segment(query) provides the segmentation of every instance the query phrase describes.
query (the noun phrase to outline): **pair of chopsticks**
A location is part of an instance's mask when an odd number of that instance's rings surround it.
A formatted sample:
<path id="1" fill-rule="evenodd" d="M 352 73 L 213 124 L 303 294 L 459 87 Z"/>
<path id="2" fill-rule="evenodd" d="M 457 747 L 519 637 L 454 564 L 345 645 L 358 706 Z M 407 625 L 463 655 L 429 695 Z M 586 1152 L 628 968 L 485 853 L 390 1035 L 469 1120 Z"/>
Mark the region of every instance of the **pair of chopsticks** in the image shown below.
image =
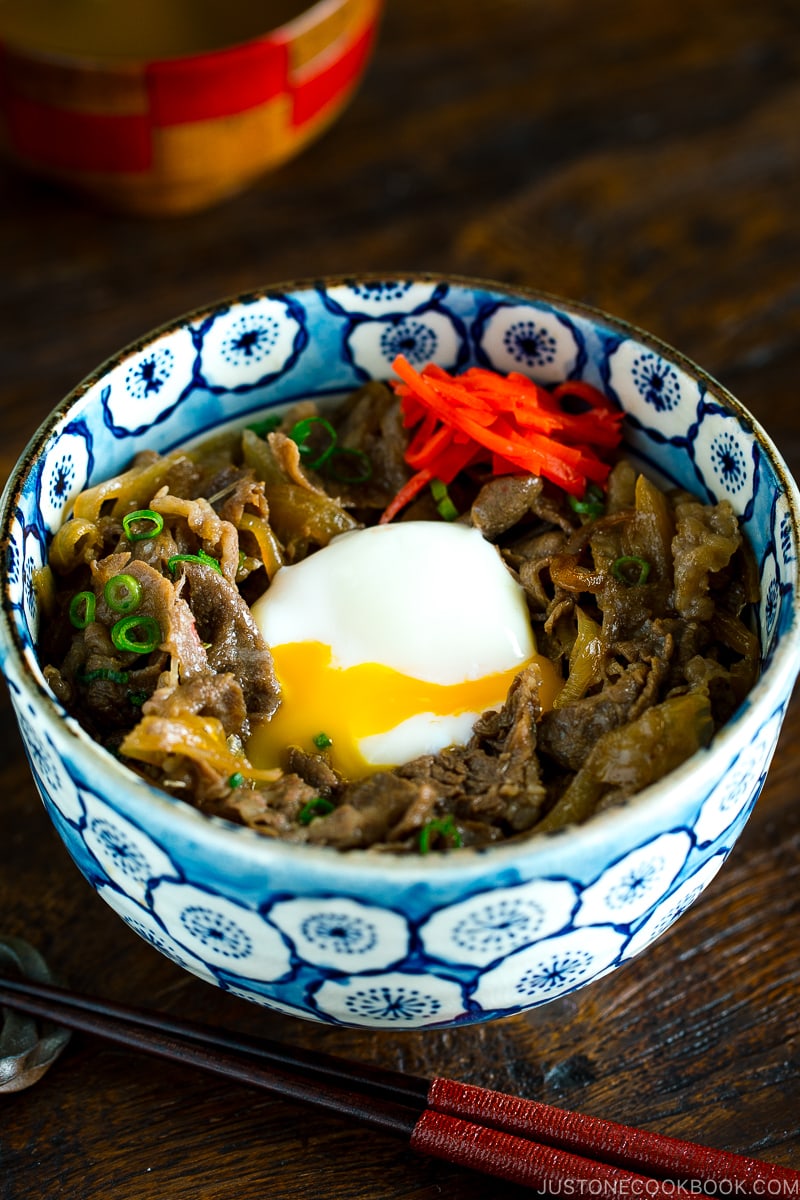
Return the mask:
<path id="1" fill-rule="evenodd" d="M 175 1019 L 165 1014 L 119 1005 L 23 979 L 0 979 L 0 1004 L 168 1060 L 188 1064 L 290 1100 L 305 1103 L 404 1137 L 415 1151 L 543 1192 L 600 1196 L 639 1195 L 655 1199 L 695 1196 L 701 1193 L 778 1197 L 799 1195 L 800 1171 L 705 1147 L 444 1078 L 427 1079 L 300 1048 Z"/>

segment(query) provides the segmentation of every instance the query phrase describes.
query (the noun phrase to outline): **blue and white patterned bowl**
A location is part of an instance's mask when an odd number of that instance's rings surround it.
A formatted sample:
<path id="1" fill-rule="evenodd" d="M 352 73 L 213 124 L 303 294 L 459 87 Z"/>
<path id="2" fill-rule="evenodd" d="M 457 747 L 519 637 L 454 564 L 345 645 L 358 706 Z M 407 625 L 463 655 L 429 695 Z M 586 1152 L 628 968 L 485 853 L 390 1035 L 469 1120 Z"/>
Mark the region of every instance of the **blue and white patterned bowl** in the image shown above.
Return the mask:
<path id="1" fill-rule="evenodd" d="M 641 951 L 679 916 L 716 874 L 744 825 L 761 790 L 800 662 L 797 572 L 800 496 L 774 447 L 749 414 L 708 376 L 658 341 L 594 310 L 520 289 L 468 280 L 415 276 L 395 279 L 363 277 L 275 287 L 201 310 L 158 330 L 101 367 L 63 401 L 35 436 L 5 490 L 2 518 L 2 661 L 36 784 L 53 822 L 80 870 L 123 920 L 157 948 L 193 973 L 242 997 L 290 1014 L 336 1024 L 407 1029 L 485 1020 L 520 1012 L 586 985 Z M 339 395 L 373 377 L 386 377 L 398 350 L 418 365 L 432 359 L 453 370 L 473 363 L 528 372 L 542 382 L 581 377 L 607 390 L 627 413 L 628 446 L 648 465 L 705 499 L 729 498 L 754 549 L 763 588 L 756 619 L 763 647 L 763 674 L 744 705 L 709 748 L 628 803 L 568 830 L 515 844 L 420 858 L 291 846 L 201 814 L 144 783 L 88 738 L 49 693 L 36 658 L 37 609 L 32 579 L 46 559 L 49 539 L 78 490 L 124 468 L 141 448 L 166 450 L 217 426 L 302 397 Z"/>

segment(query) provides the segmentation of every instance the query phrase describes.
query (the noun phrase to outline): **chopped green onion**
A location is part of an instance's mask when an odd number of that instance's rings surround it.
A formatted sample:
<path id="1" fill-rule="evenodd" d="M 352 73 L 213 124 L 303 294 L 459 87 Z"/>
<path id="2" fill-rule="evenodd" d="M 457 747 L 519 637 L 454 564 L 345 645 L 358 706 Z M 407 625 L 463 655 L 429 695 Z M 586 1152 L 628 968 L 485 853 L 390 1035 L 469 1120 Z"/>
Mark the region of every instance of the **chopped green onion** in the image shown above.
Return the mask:
<path id="1" fill-rule="evenodd" d="M 273 432 L 279 428 L 283 419 L 281 415 L 277 414 L 273 414 L 249 425 L 245 427 L 260 437 L 265 437 L 268 433 Z"/>
<path id="2" fill-rule="evenodd" d="M 298 446 L 301 457 L 307 459 L 309 455 L 317 454 L 311 461 L 306 461 L 305 465 L 313 470 L 319 469 L 330 458 L 337 446 L 338 436 L 333 426 L 324 418 L 317 416 L 312 416 L 299 421 L 293 426 L 288 435 Z M 315 426 L 319 426 L 327 434 L 328 440 L 322 451 L 316 452 L 308 443 Z"/>
<path id="3" fill-rule="evenodd" d="M 328 464 L 328 474 L 337 481 L 345 483 L 358 484 L 366 482 L 371 478 L 373 471 L 372 463 L 367 454 L 362 451 L 345 447 L 341 447 L 336 449 Z M 339 464 L 344 460 L 349 459 L 353 461 L 355 470 L 343 469 Z"/>
<path id="4" fill-rule="evenodd" d="M 190 562 L 196 562 L 210 566 L 221 574 L 221 567 L 218 560 L 211 556 L 201 549 L 197 554 L 179 554 L 172 556 L 168 559 L 167 565 L 170 571 L 174 573 L 178 563 L 183 561 Z"/>
<path id="5" fill-rule="evenodd" d="M 122 684 L 126 683 L 129 677 L 128 672 L 115 670 L 106 668 L 102 668 L 89 672 L 84 672 L 77 675 L 79 682 L 86 684 L 99 680 L 107 681 Z"/>
<path id="6" fill-rule="evenodd" d="M 449 813 L 445 818 L 430 820 L 419 832 L 419 850 L 422 855 L 429 853 L 431 840 L 434 835 L 439 835 L 443 837 L 452 839 L 452 845 L 459 848 L 462 844 L 461 834 L 455 825 L 453 815 Z"/>
<path id="7" fill-rule="evenodd" d="M 366 482 L 372 475 L 373 468 L 370 459 L 363 451 L 338 445 L 338 434 L 329 421 L 319 416 L 312 416 L 299 421 L 293 426 L 288 435 L 297 445 L 305 466 L 313 470 L 319 470 L 324 467 L 330 476 L 340 482 L 358 484 Z M 327 440 L 321 450 L 309 443 L 316 428 L 323 430 Z"/>
<path id="8" fill-rule="evenodd" d="M 240 788 L 245 782 L 245 776 L 240 772 L 235 772 L 229 777 L 227 782 L 229 787 L 232 789 Z"/>
<path id="9" fill-rule="evenodd" d="M 69 618 L 72 625 L 78 629 L 84 629 L 94 620 L 96 605 L 95 595 L 90 591 L 82 591 L 73 596 L 69 606 Z"/>
<path id="10" fill-rule="evenodd" d="M 593 518 L 602 516 L 605 511 L 604 493 L 596 484 L 589 483 L 582 500 L 572 495 L 568 495 L 568 502 L 575 513 Z"/>
<path id="11" fill-rule="evenodd" d="M 313 744 L 320 750 L 328 748 L 333 744 L 332 740 L 328 734 L 323 731 L 313 737 Z"/>
<path id="12" fill-rule="evenodd" d="M 123 519 L 123 528 L 127 538 L 131 541 L 145 540 L 155 537 L 162 531 L 164 524 L 163 516 L 151 509 L 141 509 L 128 514 Z M 134 531 L 133 526 L 142 522 L 147 523 L 143 530 Z"/>
<path id="13" fill-rule="evenodd" d="M 458 516 L 458 512 L 449 495 L 447 487 L 442 480 L 437 478 L 431 481 L 430 488 L 433 498 L 436 503 L 439 514 L 444 520 L 449 521 L 455 520 Z"/>
<path id="14" fill-rule="evenodd" d="M 141 587 L 137 579 L 129 574 L 120 574 L 110 578 L 107 582 L 104 589 L 104 597 L 109 606 L 113 611 L 125 614 L 133 612 L 138 608 L 141 600 Z"/>
<path id="15" fill-rule="evenodd" d="M 149 697 L 147 692 L 143 691 L 128 691 L 127 698 L 130 704 L 136 707 L 141 707 Z"/>
<path id="16" fill-rule="evenodd" d="M 143 654 L 148 653 L 156 648 L 161 641 L 162 636 L 161 629 L 157 621 L 151 616 L 142 614 L 124 617 L 117 621 L 111 630 L 111 639 L 115 647 L 119 650 Z M 139 637 L 134 636 L 138 631 Z"/>
<path id="17" fill-rule="evenodd" d="M 331 801 L 321 796 L 317 796 L 308 802 L 301 810 L 298 816 L 299 823 L 303 825 L 308 825 L 316 817 L 326 815 L 333 811 L 335 806 Z"/>
<path id="18" fill-rule="evenodd" d="M 617 580 L 629 586 L 640 586 L 646 582 L 650 572 L 651 567 L 648 561 L 638 556 L 620 556 L 611 564 L 611 572 Z"/>

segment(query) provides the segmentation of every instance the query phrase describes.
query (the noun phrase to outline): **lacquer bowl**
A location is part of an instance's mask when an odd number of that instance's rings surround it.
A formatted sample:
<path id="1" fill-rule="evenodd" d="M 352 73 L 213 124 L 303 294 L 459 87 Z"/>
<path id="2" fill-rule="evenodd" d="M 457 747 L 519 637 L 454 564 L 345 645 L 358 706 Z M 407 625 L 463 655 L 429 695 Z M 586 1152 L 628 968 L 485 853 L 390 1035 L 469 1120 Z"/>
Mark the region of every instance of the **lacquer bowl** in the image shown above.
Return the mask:
<path id="1" fill-rule="evenodd" d="M 0 35 L 0 148 L 25 169 L 87 194 L 111 208 L 139 215 L 159 216 L 200 210 L 229 197 L 300 152 L 333 122 L 353 94 L 371 57 L 383 0 L 319 0 L 304 10 L 300 0 L 296 16 L 276 29 L 209 51 L 144 58 L 116 46 L 114 54 L 79 53 L 79 42 L 68 52 L 46 48 Z M 165 7 L 162 16 L 168 26 L 170 9 Z"/>
<path id="2" fill-rule="evenodd" d="M 80 871 L 118 915 L 154 947 L 201 978 L 242 997 L 295 1016 L 336 1024 L 403 1029 L 483 1021 L 521 1012 L 581 988 L 640 953 L 696 899 L 721 867 L 750 815 L 765 778 L 800 661 L 797 591 L 798 491 L 772 443 L 742 406 L 702 371 L 653 338 L 595 310 L 528 291 L 473 280 L 418 277 L 336 279 L 274 287 L 200 310 L 150 334 L 95 371 L 64 400 L 36 433 L 5 490 L 2 508 L 2 663 L 38 790 L 53 822 Z M 474 363 L 528 372 L 542 382 L 577 376 L 599 385 L 625 409 L 628 448 L 642 463 L 704 499 L 729 498 L 739 516 L 761 575 L 761 599 L 753 616 L 762 647 L 762 674 L 746 701 L 709 747 L 625 804 L 572 828 L 486 849 L 410 856 L 294 846 L 206 816 L 144 783 L 84 734 L 49 692 L 37 661 L 34 574 L 47 559 L 48 542 L 78 490 L 120 470 L 144 447 L 165 451 L 200 433 L 301 397 L 341 395 L 370 378 L 386 376 L 399 349 L 418 365 L 433 359 L 452 370 Z"/>

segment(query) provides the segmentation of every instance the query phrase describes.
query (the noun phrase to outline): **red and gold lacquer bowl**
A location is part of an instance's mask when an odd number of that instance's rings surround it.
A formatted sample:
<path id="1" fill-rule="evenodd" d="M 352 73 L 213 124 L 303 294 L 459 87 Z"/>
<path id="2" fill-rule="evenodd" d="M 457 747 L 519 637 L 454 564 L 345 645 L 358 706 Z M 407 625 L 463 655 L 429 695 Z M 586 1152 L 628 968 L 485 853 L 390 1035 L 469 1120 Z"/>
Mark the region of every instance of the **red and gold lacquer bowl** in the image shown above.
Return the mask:
<path id="1" fill-rule="evenodd" d="M 0 146 L 20 165 L 42 176 L 76 188 L 121 211 L 153 216 L 200 210 L 246 188 L 253 180 L 291 158 L 329 126 L 352 96 L 370 59 L 383 0 L 321 0 L 272 32 L 219 49 L 141 62 L 125 55 L 105 58 L 76 56 L 0 41 Z"/>

